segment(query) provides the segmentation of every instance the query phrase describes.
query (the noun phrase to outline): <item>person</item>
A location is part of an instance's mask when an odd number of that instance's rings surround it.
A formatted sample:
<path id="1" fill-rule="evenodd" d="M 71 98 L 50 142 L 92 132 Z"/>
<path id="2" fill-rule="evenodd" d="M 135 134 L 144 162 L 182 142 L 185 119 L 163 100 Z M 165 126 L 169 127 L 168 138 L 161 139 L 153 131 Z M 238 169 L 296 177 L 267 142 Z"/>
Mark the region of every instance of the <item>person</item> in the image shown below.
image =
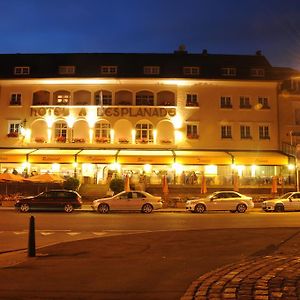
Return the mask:
<path id="1" fill-rule="evenodd" d="M 18 173 L 18 172 L 14 167 L 12 174 L 17 175 Z"/>

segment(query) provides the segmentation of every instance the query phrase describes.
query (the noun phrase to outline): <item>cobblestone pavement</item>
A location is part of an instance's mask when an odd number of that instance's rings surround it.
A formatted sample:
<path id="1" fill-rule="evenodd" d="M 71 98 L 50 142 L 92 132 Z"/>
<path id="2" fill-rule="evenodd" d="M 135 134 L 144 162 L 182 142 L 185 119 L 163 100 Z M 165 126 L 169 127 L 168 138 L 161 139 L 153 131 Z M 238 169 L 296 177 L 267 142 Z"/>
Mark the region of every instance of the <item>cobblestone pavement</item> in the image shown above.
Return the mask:
<path id="1" fill-rule="evenodd" d="M 269 255 L 253 258 L 244 259 L 241 263 L 227 265 L 203 275 L 192 283 L 181 300 L 202 300 L 206 299 L 215 300 L 228 299 L 253 300 L 300 299 L 300 256 L 280 255 Z"/>

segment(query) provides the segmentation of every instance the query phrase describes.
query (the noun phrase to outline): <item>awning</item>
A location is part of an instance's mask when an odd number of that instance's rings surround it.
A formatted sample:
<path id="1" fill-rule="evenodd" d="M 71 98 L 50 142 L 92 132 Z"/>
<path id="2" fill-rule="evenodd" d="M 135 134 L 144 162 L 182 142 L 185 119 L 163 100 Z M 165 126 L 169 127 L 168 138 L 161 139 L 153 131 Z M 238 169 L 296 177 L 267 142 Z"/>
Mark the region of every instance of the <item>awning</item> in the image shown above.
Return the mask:
<path id="1" fill-rule="evenodd" d="M 6 163 L 4 162 L 11 163 L 21 163 L 26 162 L 27 158 L 27 155 L 31 152 L 35 150 L 36 149 L 0 149 L 0 163 Z"/>
<path id="2" fill-rule="evenodd" d="M 231 156 L 232 154 L 234 158 L 234 163 L 237 165 L 287 165 L 289 161 L 289 160 L 288 156 L 278 152 L 266 151 L 268 152 L 259 151 L 261 152 L 250 151 L 246 151 L 244 152 L 230 152 Z"/>
<path id="3" fill-rule="evenodd" d="M 176 162 L 185 165 L 183 164 L 198 165 L 228 165 L 232 164 L 232 159 L 231 157 L 228 153 L 220 151 L 193 151 L 175 150 Z"/>
<path id="4" fill-rule="evenodd" d="M 28 162 L 33 163 L 74 163 L 75 161 L 75 155 L 81 150 L 75 149 L 39 149 L 35 151 L 30 153 L 28 157 Z"/>
<path id="5" fill-rule="evenodd" d="M 117 155 L 117 162 L 121 164 L 173 164 L 174 162 L 174 156 L 172 151 L 168 150 L 152 150 L 154 151 L 148 150 L 120 150 L 118 154 Z"/>
<path id="6" fill-rule="evenodd" d="M 114 163 L 116 158 L 116 155 L 118 150 L 83 150 L 77 154 L 77 162 L 80 163 L 93 163 L 100 164 L 104 163 L 107 164 Z"/>

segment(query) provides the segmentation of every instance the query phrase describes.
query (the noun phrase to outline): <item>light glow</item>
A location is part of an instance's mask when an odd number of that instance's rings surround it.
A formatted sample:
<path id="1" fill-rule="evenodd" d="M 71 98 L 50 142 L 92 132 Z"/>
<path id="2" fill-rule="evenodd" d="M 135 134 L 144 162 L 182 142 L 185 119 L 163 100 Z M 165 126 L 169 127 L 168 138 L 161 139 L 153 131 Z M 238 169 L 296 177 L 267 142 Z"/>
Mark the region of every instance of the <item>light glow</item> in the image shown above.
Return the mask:
<path id="1" fill-rule="evenodd" d="M 183 139 L 183 133 L 181 131 L 175 130 L 175 139 L 176 143 L 181 142 Z"/>
<path id="2" fill-rule="evenodd" d="M 55 118 L 51 115 L 47 115 L 45 118 L 48 128 L 52 128 L 53 124 L 55 120 Z"/>
<path id="3" fill-rule="evenodd" d="M 66 121 L 69 128 L 73 128 L 73 126 L 75 122 L 75 120 L 76 120 L 74 116 L 70 115 L 66 117 Z"/>
<path id="4" fill-rule="evenodd" d="M 171 119 L 171 121 L 175 129 L 183 128 L 182 127 L 183 123 L 182 118 L 178 115 L 177 115 Z"/>
<path id="5" fill-rule="evenodd" d="M 217 175 L 217 166 L 215 165 L 207 165 L 205 166 L 204 167 L 204 173 L 207 175 Z"/>
<path id="6" fill-rule="evenodd" d="M 181 174 L 183 171 L 183 166 L 182 165 L 178 163 L 174 163 L 172 166 L 172 167 L 175 171 L 176 174 Z"/>
<path id="7" fill-rule="evenodd" d="M 144 170 L 146 173 L 150 173 L 152 169 L 152 166 L 149 164 L 145 164 L 144 166 Z"/>
<path id="8" fill-rule="evenodd" d="M 58 163 L 53 163 L 51 168 L 53 173 L 58 173 L 60 170 L 60 164 Z"/>
<path id="9" fill-rule="evenodd" d="M 251 168 L 251 177 L 255 177 L 256 176 L 256 172 L 257 166 L 256 165 L 252 165 Z"/>
<path id="10" fill-rule="evenodd" d="M 132 139 L 132 143 L 136 142 L 135 141 L 136 135 L 136 131 L 134 128 L 131 133 L 132 138 L 131 136 Z"/>

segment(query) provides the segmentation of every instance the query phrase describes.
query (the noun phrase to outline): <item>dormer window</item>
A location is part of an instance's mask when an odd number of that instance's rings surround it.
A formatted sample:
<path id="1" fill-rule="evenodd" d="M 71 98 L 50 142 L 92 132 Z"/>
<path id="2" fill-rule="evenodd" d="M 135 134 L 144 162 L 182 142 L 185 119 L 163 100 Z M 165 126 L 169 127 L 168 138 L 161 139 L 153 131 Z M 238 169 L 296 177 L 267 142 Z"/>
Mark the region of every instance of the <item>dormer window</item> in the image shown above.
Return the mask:
<path id="1" fill-rule="evenodd" d="M 30 73 L 30 67 L 28 66 L 18 66 L 14 68 L 14 74 L 17 75 L 29 75 Z"/>
<path id="2" fill-rule="evenodd" d="M 199 67 L 191 66 L 189 67 L 184 67 L 183 70 L 184 75 L 191 76 L 196 76 L 200 74 L 200 69 Z"/>
<path id="3" fill-rule="evenodd" d="M 221 75 L 224 76 L 236 76 L 236 68 L 230 67 L 224 67 L 226 68 L 222 68 L 221 71 Z"/>
<path id="4" fill-rule="evenodd" d="M 116 74 L 117 74 L 117 66 L 101 66 L 101 74 L 111 75 Z"/>
<path id="5" fill-rule="evenodd" d="M 144 66 L 144 74 L 147 75 L 158 75 L 160 72 L 160 67 L 158 66 Z"/>
<path id="6" fill-rule="evenodd" d="M 68 75 L 75 74 L 75 66 L 59 66 L 59 74 L 64 75 Z"/>
<path id="7" fill-rule="evenodd" d="M 265 75 L 265 70 L 262 68 L 252 68 L 250 72 L 251 77 L 264 77 Z"/>

